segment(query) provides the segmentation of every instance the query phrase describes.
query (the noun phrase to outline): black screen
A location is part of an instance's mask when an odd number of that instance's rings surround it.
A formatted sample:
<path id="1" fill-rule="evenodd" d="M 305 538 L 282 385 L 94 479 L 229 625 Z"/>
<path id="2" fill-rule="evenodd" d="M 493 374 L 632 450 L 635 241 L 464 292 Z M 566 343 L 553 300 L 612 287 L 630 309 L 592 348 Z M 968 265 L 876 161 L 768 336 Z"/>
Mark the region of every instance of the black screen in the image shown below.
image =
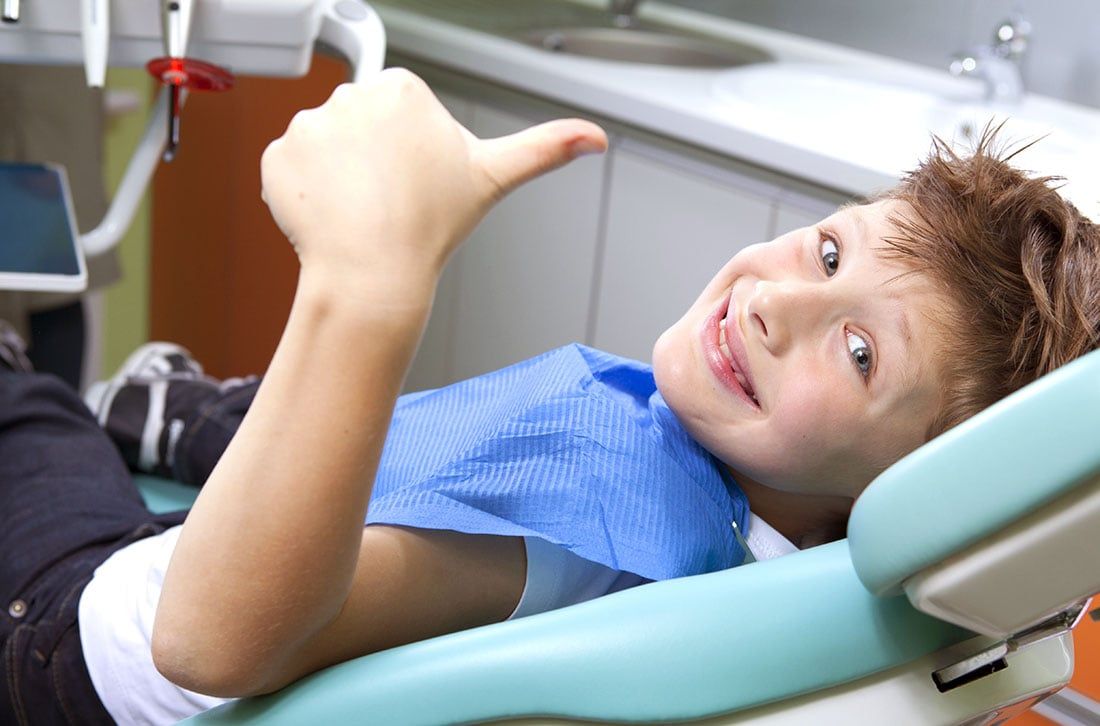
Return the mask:
<path id="1" fill-rule="evenodd" d="M 80 266 L 75 247 L 74 233 L 68 217 L 61 176 L 56 170 L 38 165 L 0 163 L 0 273 L 29 273 L 63 275 L 79 275 Z"/>

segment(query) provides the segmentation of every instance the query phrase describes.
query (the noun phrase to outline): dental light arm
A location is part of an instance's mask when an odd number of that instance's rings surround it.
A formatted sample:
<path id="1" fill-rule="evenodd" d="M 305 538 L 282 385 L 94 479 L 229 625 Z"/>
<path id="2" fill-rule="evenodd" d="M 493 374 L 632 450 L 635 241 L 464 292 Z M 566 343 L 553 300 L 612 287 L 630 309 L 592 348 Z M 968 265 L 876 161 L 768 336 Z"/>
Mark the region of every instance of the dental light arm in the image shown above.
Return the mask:
<path id="1" fill-rule="evenodd" d="M 168 110 L 166 96 L 169 91 L 163 88 L 154 104 L 144 133 L 132 156 L 124 175 L 113 197 L 110 207 L 97 227 L 80 237 L 86 255 L 93 256 L 106 252 L 117 244 L 131 224 L 137 209 L 167 145 L 167 122 Z"/>
<path id="2" fill-rule="evenodd" d="M 318 41 L 346 59 L 352 68 L 351 80 L 359 83 L 382 68 L 385 54 L 385 32 L 380 20 L 373 10 L 358 0 L 339 0 L 327 4 L 323 13 Z"/>
<path id="3" fill-rule="evenodd" d="M 105 83 L 108 48 L 110 41 L 110 0 L 81 0 L 82 24 L 82 37 L 84 49 L 84 63 L 87 82 L 90 87 L 103 87 Z"/>
<path id="4" fill-rule="evenodd" d="M 360 0 L 282 0 L 273 3 L 250 0 L 195 1 L 188 49 L 194 56 L 231 69 L 234 73 L 294 78 L 306 74 L 316 43 L 336 51 L 350 62 L 352 79 L 358 82 L 381 68 L 386 36 L 376 12 Z M 85 63 L 84 26 L 77 0 L 38 2 L 23 3 L 17 22 L 0 24 L 0 63 L 80 65 Z M 165 149 L 168 135 L 167 101 L 163 94 L 154 106 L 145 131 L 105 217 L 96 228 L 81 238 L 87 255 L 101 254 L 114 246 L 128 228 L 142 196 Z M 111 66 L 141 67 L 164 52 L 159 4 L 141 0 L 113 0 L 109 44 L 106 56 Z"/>

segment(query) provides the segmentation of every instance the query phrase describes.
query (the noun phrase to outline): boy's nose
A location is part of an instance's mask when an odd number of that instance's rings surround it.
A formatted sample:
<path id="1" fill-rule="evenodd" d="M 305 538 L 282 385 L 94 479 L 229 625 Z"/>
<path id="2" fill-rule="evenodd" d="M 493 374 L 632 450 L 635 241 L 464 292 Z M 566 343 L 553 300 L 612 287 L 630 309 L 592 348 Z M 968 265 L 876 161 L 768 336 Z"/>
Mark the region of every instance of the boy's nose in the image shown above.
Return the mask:
<path id="1" fill-rule="evenodd" d="M 810 333 L 828 314 L 828 302 L 820 285 L 794 280 L 772 281 L 760 280 L 755 283 L 746 304 L 746 327 L 772 354 L 780 354 L 801 336 Z"/>

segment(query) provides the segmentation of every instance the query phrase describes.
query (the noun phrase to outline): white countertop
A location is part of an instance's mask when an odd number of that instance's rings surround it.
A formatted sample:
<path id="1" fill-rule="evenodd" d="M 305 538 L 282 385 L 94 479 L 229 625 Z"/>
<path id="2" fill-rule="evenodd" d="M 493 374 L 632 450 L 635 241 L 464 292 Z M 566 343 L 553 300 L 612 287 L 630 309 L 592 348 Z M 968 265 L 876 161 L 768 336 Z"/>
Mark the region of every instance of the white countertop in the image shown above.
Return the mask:
<path id="1" fill-rule="evenodd" d="M 1062 192 L 1094 219 L 1100 219 L 1100 155 L 1090 148 L 1100 136 L 1100 111 L 1030 94 L 1017 106 L 996 109 L 980 104 L 980 82 L 953 78 L 948 73 L 830 44 L 650 1 L 640 5 L 641 18 L 749 42 L 768 50 L 780 63 L 744 67 L 741 71 L 675 68 L 615 62 L 554 53 L 387 5 L 375 5 L 386 27 L 389 47 L 401 53 L 727 155 L 847 193 L 865 196 L 891 186 L 902 172 L 914 166 L 930 147 L 927 129 L 918 122 L 898 125 L 896 101 L 884 92 L 880 109 L 871 104 L 847 109 L 827 103 L 820 112 L 808 102 L 804 113 L 785 117 L 757 99 L 740 99 L 716 89 L 737 73 L 742 87 L 762 86 L 788 72 L 849 69 L 856 78 L 865 73 L 911 88 L 965 101 L 971 110 L 1032 119 L 1014 131 L 1016 141 L 1053 128 L 1054 132 L 1013 163 L 1040 174 L 1059 174 L 1069 179 Z M 827 111 L 832 113 L 833 129 L 814 122 Z M 587 5 L 604 5 L 596 0 L 574 0 Z M 853 114 L 846 123 L 835 112 Z M 785 106 L 799 103 L 787 96 Z"/>

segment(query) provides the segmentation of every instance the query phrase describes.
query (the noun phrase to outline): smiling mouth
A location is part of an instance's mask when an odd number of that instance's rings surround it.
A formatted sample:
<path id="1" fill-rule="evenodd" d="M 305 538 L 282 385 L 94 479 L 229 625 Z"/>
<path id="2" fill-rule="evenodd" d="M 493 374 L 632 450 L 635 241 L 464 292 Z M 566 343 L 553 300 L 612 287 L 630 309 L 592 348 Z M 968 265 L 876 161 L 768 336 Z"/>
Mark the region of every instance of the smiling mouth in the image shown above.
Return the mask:
<path id="1" fill-rule="evenodd" d="M 759 406 L 759 402 L 752 387 L 747 378 L 737 367 L 730 352 L 727 342 L 727 327 L 728 313 L 727 316 L 722 318 L 719 322 L 719 349 L 723 357 L 733 374 L 737 382 L 747 395 L 751 398 L 753 402 Z"/>

